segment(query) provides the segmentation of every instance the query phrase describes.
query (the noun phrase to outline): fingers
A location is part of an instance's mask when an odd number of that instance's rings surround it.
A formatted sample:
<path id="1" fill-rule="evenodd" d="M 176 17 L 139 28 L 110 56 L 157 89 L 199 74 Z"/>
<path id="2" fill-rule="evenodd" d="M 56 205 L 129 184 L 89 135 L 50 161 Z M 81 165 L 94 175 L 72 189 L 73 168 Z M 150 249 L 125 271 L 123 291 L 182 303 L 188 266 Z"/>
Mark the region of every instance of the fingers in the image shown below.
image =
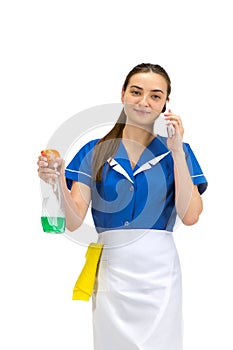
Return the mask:
<path id="1" fill-rule="evenodd" d="M 167 125 L 172 125 L 178 133 L 179 132 L 183 136 L 184 130 L 180 116 L 173 114 L 171 110 L 168 110 L 168 112 L 164 113 L 165 119 L 168 122 Z"/>
<path id="2" fill-rule="evenodd" d="M 40 167 L 47 167 L 48 166 L 48 162 L 46 157 L 39 156 L 38 159 L 37 165 Z"/>
<path id="3" fill-rule="evenodd" d="M 47 167 L 39 167 L 38 170 L 38 176 L 43 180 L 46 182 L 50 182 L 48 181 L 58 178 L 58 176 L 61 174 L 55 170 L 51 169 Z"/>
<path id="4" fill-rule="evenodd" d="M 55 163 L 52 164 L 53 168 L 50 167 L 49 165 L 50 165 L 46 157 L 43 156 L 39 156 L 38 159 L 37 163 L 38 167 L 37 171 L 40 178 L 46 182 L 50 182 L 52 180 L 57 178 L 60 174 L 59 170 L 61 169 L 57 169 L 62 166 L 64 161 L 62 159 L 58 158 L 56 159 Z M 64 167 L 63 165 L 63 169 L 64 171 Z"/>
<path id="5" fill-rule="evenodd" d="M 169 112 L 164 113 L 165 119 L 166 120 L 171 121 L 172 124 L 174 122 L 175 124 L 182 125 L 182 122 L 180 116 L 177 115 L 171 112 L 171 110 L 167 111 Z"/>

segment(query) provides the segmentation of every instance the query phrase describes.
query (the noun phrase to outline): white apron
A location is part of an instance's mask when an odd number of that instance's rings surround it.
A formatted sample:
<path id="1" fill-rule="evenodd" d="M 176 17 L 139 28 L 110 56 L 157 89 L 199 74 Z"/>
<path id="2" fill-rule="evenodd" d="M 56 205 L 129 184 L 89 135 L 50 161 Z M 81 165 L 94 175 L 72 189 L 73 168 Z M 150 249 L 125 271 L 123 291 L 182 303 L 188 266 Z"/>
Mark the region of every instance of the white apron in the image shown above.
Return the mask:
<path id="1" fill-rule="evenodd" d="M 101 233 L 98 242 L 104 244 L 92 299 L 93 303 L 94 350 L 182 350 L 182 293 L 180 264 L 173 237 L 171 232 L 154 230 L 140 230 L 114 230 Z"/>

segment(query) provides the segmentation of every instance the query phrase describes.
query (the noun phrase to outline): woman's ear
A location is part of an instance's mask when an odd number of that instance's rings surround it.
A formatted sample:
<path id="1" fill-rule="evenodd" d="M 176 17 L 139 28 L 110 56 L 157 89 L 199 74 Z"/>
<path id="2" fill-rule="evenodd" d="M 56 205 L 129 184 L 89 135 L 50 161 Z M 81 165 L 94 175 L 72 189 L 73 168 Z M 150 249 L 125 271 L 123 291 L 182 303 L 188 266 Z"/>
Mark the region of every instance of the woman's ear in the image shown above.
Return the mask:
<path id="1" fill-rule="evenodd" d="M 165 113 L 166 109 L 167 108 L 166 103 L 170 101 L 170 98 L 168 97 L 164 106 L 161 113 Z"/>

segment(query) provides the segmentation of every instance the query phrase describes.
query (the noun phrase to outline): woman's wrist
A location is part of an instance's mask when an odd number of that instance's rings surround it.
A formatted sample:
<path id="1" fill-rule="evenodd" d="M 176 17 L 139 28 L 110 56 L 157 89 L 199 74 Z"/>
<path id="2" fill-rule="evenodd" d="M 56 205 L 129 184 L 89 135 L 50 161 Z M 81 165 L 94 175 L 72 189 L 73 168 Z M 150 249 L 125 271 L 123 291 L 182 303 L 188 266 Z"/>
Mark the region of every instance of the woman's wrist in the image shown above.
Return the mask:
<path id="1" fill-rule="evenodd" d="M 171 151 L 172 155 L 174 161 L 177 161 L 185 159 L 185 153 L 183 149 L 183 147 L 180 148 L 175 150 L 173 150 Z"/>

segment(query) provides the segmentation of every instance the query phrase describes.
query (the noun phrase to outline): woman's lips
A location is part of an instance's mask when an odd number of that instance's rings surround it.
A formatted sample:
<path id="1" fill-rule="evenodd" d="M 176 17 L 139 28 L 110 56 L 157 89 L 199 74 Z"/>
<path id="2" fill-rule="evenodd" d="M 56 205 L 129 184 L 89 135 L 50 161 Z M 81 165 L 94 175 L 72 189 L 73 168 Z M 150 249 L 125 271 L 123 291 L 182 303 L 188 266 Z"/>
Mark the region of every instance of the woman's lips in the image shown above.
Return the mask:
<path id="1" fill-rule="evenodd" d="M 133 110 L 138 113 L 143 115 L 148 114 L 152 113 L 151 112 L 151 111 L 140 109 L 136 109 L 134 108 Z"/>

